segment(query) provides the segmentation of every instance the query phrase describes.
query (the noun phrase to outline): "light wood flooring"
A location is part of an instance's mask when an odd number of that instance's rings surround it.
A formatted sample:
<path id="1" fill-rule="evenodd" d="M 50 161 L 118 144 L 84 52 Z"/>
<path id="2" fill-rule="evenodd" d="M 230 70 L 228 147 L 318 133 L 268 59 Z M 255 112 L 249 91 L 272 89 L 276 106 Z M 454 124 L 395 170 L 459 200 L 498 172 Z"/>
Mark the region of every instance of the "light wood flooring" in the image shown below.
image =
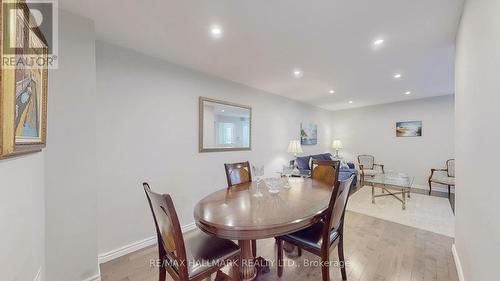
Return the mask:
<path id="1" fill-rule="evenodd" d="M 429 280 L 442 281 L 459 281 L 451 251 L 453 239 L 449 237 L 352 212 L 347 212 L 345 223 L 345 255 L 348 263 L 347 270 L 349 281 L 425 281 Z M 151 259 L 157 258 L 156 246 L 143 249 L 101 265 L 101 281 L 158 281 L 157 269 L 149 265 Z M 285 253 L 285 261 L 294 262 L 296 266 L 286 266 L 281 279 L 277 277 L 276 268 L 273 264 L 269 273 L 259 276 L 259 280 L 290 280 L 294 281 L 311 280 L 321 280 L 321 269 L 317 267 L 305 267 L 303 262 L 320 260 L 316 257 L 303 250 L 303 255 L 298 258 L 296 252 Z M 274 239 L 258 240 L 258 247 L 257 254 L 272 262 L 276 260 L 276 250 Z M 334 281 L 341 280 L 339 268 L 331 267 L 330 272 L 330 278 Z M 331 261 L 337 261 L 337 249 L 331 249 Z M 168 275 L 167 280 L 172 280 Z"/>

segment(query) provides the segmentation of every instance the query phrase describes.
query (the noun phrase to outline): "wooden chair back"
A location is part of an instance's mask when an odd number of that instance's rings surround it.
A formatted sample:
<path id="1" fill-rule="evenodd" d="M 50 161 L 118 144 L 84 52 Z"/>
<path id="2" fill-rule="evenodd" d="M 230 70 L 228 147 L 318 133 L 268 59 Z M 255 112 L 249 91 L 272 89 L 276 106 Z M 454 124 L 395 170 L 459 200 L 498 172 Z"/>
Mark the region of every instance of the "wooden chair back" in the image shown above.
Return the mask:
<path id="1" fill-rule="evenodd" d="M 339 174 L 340 165 L 340 161 L 324 160 L 312 160 L 311 166 L 311 178 L 314 180 L 318 180 L 330 186 L 334 186 L 337 183 Z"/>
<path id="2" fill-rule="evenodd" d="M 172 277 L 178 277 L 175 279 L 188 280 L 188 275 L 186 253 L 183 237 L 179 221 L 170 195 L 166 194 L 159 194 L 152 191 L 147 183 L 142 183 L 152 212 L 157 234 L 160 260 L 161 264 L 166 267 L 166 269 Z"/>
<path id="3" fill-rule="evenodd" d="M 370 155 L 359 155 L 358 157 L 358 161 L 359 165 L 362 165 L 364 169 L 372 170 L 374 167 L 375 162 L 374 160 L 374 156 Z"/>
<path id="4" fill-rule="evenodd" d="M 250 182 L 252 181 L 250 164 L 247 160 L 246 162 L 236 163 L 224 164 L 225 168 L 228 185 L 228 186 L 232 186 L 244 183 Z"/>
<path id="5" fill-rule="evenodd" d="M 336 231 L 342 231 L 345 212 L 353 179 L 354 179 L 354 174 L 348 179 L 343 181 L 339 181 L 335 189 L 332 193 L 325 221 L 328 227 L 327 231 L 335 230 Z"/>

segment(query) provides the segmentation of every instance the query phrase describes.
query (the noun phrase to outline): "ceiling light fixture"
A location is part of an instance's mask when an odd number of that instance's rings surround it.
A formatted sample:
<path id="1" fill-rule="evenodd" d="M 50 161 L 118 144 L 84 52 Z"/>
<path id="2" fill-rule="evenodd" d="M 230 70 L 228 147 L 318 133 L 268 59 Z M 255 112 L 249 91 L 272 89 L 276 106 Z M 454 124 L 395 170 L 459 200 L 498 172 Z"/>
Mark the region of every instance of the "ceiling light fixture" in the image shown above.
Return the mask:
<path id="1" fill-rule="evenodd" d="M 217 25 L 213 25 L 210 29 L 210 34 L 211 32 L 212 37 L 217 38 L 218 38 L 222 37 L 223 31 L 221 27 Z"/>
<path id="2" fill-rule="evenodd" d="M 373 41 L 373 45 L 375 46 L 379 46 L 383 44 L 385 41 L 384 39 L 375 39 L 377 40 Z"/>
<path id="3" fill-rule="evenodd" d="M 405 92 L 405 95 L 410 95 L 411 93 L 412 92 L 409 91 Z"/>
<path id="4" fill-rule="evenodd" d="M 397 73 L 392 76 L 396 79 L 400 79 L 402 76 L 402 74 L 398 73 Z"/>
<path id="5" fill-rule="evenodd" d="M 303 76 L 303 74 L 302 70 L 301 70 L 297 68 L 293 70 L 293 75 L 297 78 L 299 78 Z"/>
<path id="6" fill-rule="evenodd" d="M 334 94 L 336 92 L 334 90 L 330 90 L 329 93 L 330 94 Z"/>
<path id="7" fill-rule="evenodd" d="M 353 101 L 349 101 L 348 103 L 351 104 L 353 104 Z"/>

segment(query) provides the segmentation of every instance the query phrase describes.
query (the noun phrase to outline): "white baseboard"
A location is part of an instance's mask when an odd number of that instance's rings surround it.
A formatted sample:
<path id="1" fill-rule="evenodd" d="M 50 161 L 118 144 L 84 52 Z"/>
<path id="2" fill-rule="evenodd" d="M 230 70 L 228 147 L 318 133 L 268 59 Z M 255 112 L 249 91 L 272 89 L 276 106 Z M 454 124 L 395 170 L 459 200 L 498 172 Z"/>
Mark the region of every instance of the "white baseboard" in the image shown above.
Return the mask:
<path id="1" fill-rule="evenodd" d="M 193 222 L 191 223 L 181 227 L 182 232 L 185 233 L 193 230 L 197 228 L 196 224 Z"/>
<path id="2" fill-rule="evenodd" d="M 432 186 L 432 191 L 434 191 L 448 193 L 448 189 L 447 186 L 435 185 Z M 427 190 L 427 191 L 429 190 L 429 186 L 427 185 L 413 184 L 413 186 L 411 187 L 418 189 Z M 451 193 L 455 193 L 455 189 L 453 188 L 451 188 Z"/>
<path id="3" fill-rule="evenodd" d="M 35 275 L 34 281 L 42 281 L 42 267 L 40 267 L 37 272 L 36 277 Z"/>
<path id="4" fill-rule="evenodd" d="M 112 260 L 128 254 L 141 249 L 148 247 L 157 243 L 157 236 L 153 236 L 145 239 L 128 244 L 116 249 L 98 255 L 98 263 L 101 264 Z M 184 233 L 195 229 L 196 227 L 195 223 L 193 222 L 181 227 L 182 232 Z"/>
<path id="5" fill-rule="evenodd" d="M 456 248 L 455 244 L 453 244 L 452 247 L 452 252 L 456 267 L 458 275 L 459 281 L 465 281 L 465 280 L 462 267 L 461 264 Z"/>
<path id="6" fill-rule="evenodd" d="M 157 238 L 158 237 L 154 236 L 138 241 L 134 242 L 116 249 L 112 250 L 108 252 L 104 253 L 98 255 L 98 263 L 101 264 L 112 260 L 125 255 L 152 245 L 156 244 L 157 242 Z"/>
<path id="7" fill-rule="evenodd" d="M 96 275 L 91 277 L 83 280 L 81 281 L 100 281 L 101 279 L 100 280 L 100 275 L 98 274 Z"/>

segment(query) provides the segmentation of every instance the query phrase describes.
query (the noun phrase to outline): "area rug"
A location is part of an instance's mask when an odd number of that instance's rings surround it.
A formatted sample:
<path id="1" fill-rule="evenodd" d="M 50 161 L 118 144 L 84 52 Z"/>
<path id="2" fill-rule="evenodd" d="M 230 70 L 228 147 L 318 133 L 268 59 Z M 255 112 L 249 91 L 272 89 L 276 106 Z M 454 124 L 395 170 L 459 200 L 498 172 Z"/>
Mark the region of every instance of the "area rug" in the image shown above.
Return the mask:
<path id="1" fill-rule="evenodd" d="M 353 194 L 349 199 L 347 210 L 371 216 L 409 226 L 452 237 L 454 237 L 454 216 L 449 202 L 447 198 L 438 197 L 412 193 L 411 198 L 407 201 L 406 210 L 402 210 L 402 203 L 391 196 L 381 197 L 375 198 L 375 204 L 372 204 L 371 195 L 371 187 L 365 186 Z M 381 194 L 381 189 L 375 188 L 375 194 Z"/>

